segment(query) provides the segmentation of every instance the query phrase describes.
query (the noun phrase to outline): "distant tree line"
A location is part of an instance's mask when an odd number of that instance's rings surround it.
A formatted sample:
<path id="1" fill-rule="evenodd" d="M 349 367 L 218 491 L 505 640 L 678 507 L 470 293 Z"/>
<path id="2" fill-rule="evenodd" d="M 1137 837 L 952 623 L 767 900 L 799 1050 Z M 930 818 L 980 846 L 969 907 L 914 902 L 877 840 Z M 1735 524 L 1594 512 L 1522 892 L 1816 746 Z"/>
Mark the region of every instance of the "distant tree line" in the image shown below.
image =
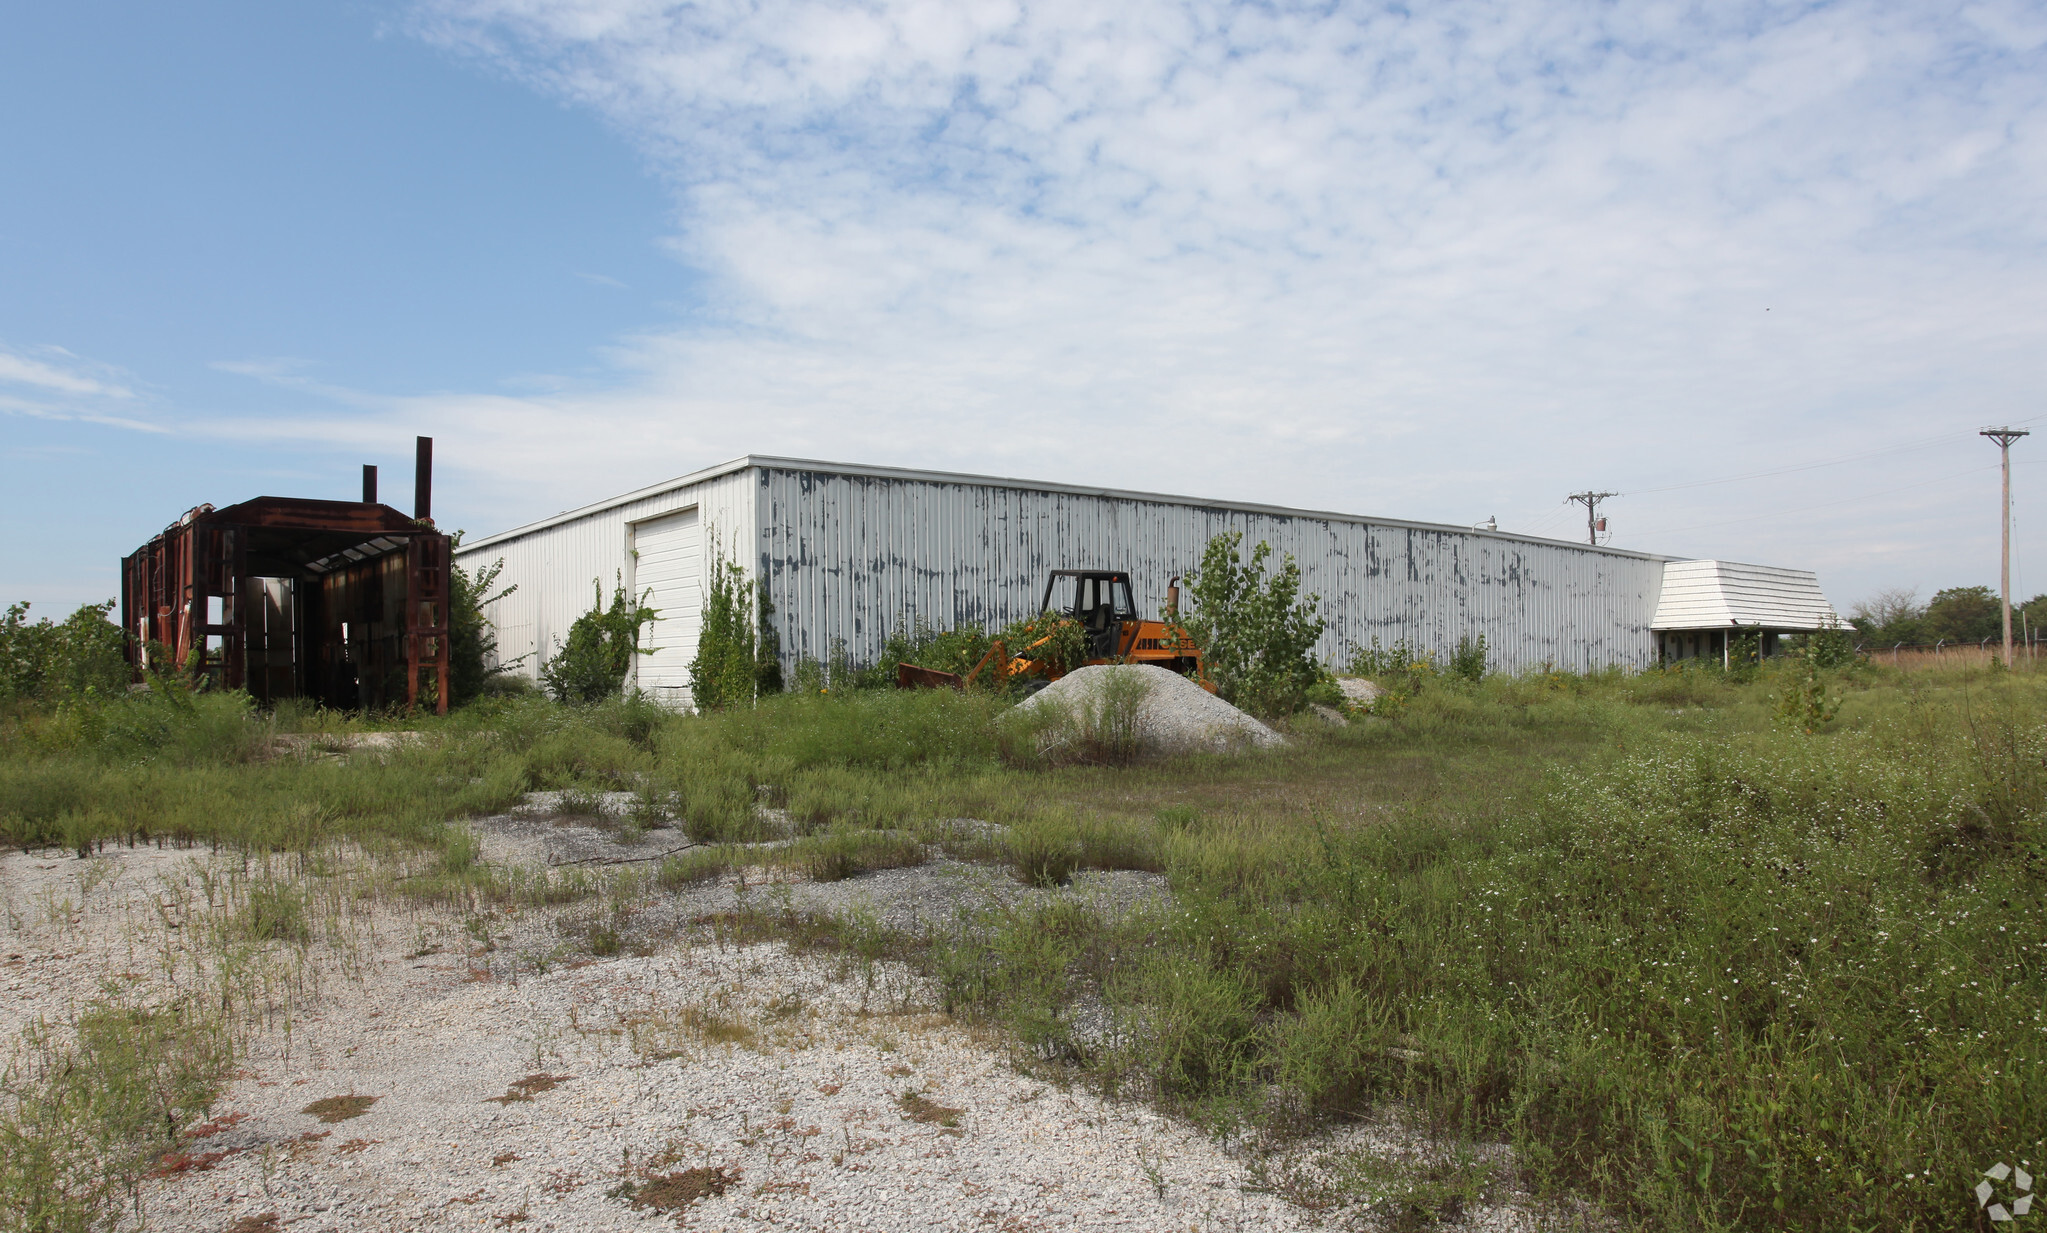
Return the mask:
<path id="1" fill-rule="evenodd" d="M 1863 645 L 1873 647 L 1899 644 L 1978 643 L 1987 638 L 2000 638 L 2003 631 L 1998 593 L 1985 585 L 1944 589 L 1922 604 L 1915 588 L 1886 588 L 1855 606 L 1850 619 Z M 2028 627 L 2038 632 L 2047 620 L 2047 595 L 2040 595 L 2013 607 L 2013 638 L 2021 638 Z"/>

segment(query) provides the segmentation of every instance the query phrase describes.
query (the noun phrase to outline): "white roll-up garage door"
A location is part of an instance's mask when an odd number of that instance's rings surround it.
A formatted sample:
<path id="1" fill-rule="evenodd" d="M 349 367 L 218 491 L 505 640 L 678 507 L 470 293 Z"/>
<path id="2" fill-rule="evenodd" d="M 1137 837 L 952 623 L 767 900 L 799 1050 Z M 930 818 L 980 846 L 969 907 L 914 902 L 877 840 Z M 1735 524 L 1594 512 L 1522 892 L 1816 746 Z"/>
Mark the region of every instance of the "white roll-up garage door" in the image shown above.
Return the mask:
<path id="1" fill-rule="evenodd" d="M 689 663 L 696 656 L 702 607 L 703 563 L 701 528 L 697 509 L 634 524 L 635 587 L 660 614 L 646 640 L 654 653 L 636 657 L 638 686 L 668 705 L 690 706 Z"/>

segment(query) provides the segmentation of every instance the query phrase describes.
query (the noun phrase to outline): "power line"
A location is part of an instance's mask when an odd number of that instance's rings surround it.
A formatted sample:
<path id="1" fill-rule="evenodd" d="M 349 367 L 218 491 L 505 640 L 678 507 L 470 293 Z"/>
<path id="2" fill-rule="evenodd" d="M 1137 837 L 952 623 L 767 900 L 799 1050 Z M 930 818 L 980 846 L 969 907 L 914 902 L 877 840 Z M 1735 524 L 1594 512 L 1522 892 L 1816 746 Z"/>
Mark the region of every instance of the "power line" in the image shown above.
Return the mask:
<path id="1" fill-rule="evenodd" d="M 1928 445 L 1959 440 L 1960 430 L 1951 431 L 1840 457 L 1737 475 L 1644 489 L 1640 488 L 1600 496 L 1639 496 L 1687 490 L 1693 488 L 1768 478 L 1850 463 L 1923 448 Z M 1541 537 L 1564 515 L 1562 510 L 1553 508 L 1515 530 L 1520 534 Z M 1708 528 L 1776 517 L 1780 514 L 1764 514 L 1676 528 L 1680 531 Z M 1858 497 L 1781 512 L 1793 513 L 1866 499 Z M 1941 481 L 1933 480 L 1908 485 L 1891 491 L 1902 491 Z M 2018 424 L 2036 424 L 2047 416 L 2014 422 Z M 2028 465 L 2035 460 L 2020 460 L 2019 465 Z M 1569 505 L 1575 498 L 1569 498 L 1563 503 Z"/>
<path id="2" fill-rule="evenodd" d="M 1894 486 L 1883 490 L 1841 500 L 1712 522 L 1675 527 L 1653 528 L 1638 534 L 1679 534 L 1703 529 L 1782 517 L 1788 515 L 1858 503 L 1869 500 L 1888 497 L 1898 493 L 1998 469 L 1992 464 L 1908 484 Z"/>
<path id="3" fill-rule="evenodd" d="M 1771 469 L 1722 478 L 1700 480 L 1654 488 L 1633 489 L 1619 495 L 1637 496 L 1773 477 L 1848 463 L 1921 448 L 1927 445 L 1957 439 L 1959 432 L 1951 431 L 1877 449 L 1830 459 Z M 2033 423 L 2042 417 L 2018 423 Z"/>
<path id="4" fill-rule="evenodd" d="M 1878 449 L 1810 463 L 1798 463 L 1789 467 L 1776 467 L 1767 471 L 1751 471 L 1742 475 L 1727 475 L 1718 479 L 1694 479 L 1688 483 L 1669 483 L 1660 487 L 1633 487 L 1625 492 L 1611 492 L 1599 495 L 1602 499 L 1611 496 L 1648 496 L 1662 492 L 1684 492 L 1692 487 L 1708 487 L 1717 483 L 1741 483 L 1750 479 L 1770 479 L 1776 475 L 1794 475 L 1800 471 L 1815 471 L 1821 467 L 1832 467 L 1920 449 L 1959 438 L 1959 429 L 1932 436 L 1923 436 Z M 1725 518 L 1716 522 L 1696 522 L 1690 526 L 1650 530 L 1650 535 L 1670 535 L 1688 530 L 1704 530 L 1710 526 L 1731 526 L 1740 522 L 1756 522 L 1789 514 L 1800 514 L 1809 510 L 1821 510 L 1870 499 L 1865 495 L 1812 506 L 1800 506 L 1794 510 L 1780 510 L 1774 514 L 1754 514 L 1740 518 Z M 1555 507 L 1514 529 L 1521 535 L 1540 537 L 1565 513 Z M 1927 479 L 1918 483 L 1907 483 L 1886 492 L 1906 492 L 1930 483 L 1941 483 L 1941 479 Z M 2039 424 L 2046 416 L 2036 416 L 2030 420 L 2016 420 L 2015 424 Z M 1958 471 L 1945 479 L 1952 479 L 1957 475 L 1973 475 L 1973 471 Z M 2017 465 L 2031 465 L 2035 459 L 2020 459 Z M 1567 505 L 1577 498 L 1566 498 L 1563 503 Z"/>

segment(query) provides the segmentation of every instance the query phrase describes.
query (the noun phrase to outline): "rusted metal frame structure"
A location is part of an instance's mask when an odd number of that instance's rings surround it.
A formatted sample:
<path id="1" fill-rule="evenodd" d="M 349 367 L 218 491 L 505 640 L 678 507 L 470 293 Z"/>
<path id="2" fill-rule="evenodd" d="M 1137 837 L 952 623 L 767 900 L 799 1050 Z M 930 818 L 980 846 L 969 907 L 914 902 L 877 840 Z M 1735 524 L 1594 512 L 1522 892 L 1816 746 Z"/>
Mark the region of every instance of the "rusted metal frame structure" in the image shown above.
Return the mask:
<path id="1" fill-rule="evenodd" d="M 121 611 L 131 665 L 140 680 L 152 647 L 160 647 L 175 666 L 226 689 L 248 689 L 266 702 L 287 696 L 311 697 L 335 706 L 379 706 L 394 701 L 395 650 L 404 663 L 404 704 L 411 710 L 420 704 L 422 667 L 430 673 L 436 711 L 446 713 L 451 693 L 451 539 L 435 530 L 428 514 L 432 444 L 421 438 L 417 517 L 375 502 L 374 474 L 366 469 L 364 502 L 262 497 L 223 509 L 199 505 L 122 562 Z M 257 673 L 251 674 L 251 649 L 262 653 Z"/>
<path id="2" fill-rule="evenodd" d="M 450 616 L 452 547 L 450 537 L 437 533 L 414 535 L 407 543 L 407 623 L 406 642 L 408 708 L 415 706 L 419 691 L 420 669 L 424 663 L 434 671 L 436 711 L 442 715 L 447 713 L 451 684 L 451 635 Z"/>

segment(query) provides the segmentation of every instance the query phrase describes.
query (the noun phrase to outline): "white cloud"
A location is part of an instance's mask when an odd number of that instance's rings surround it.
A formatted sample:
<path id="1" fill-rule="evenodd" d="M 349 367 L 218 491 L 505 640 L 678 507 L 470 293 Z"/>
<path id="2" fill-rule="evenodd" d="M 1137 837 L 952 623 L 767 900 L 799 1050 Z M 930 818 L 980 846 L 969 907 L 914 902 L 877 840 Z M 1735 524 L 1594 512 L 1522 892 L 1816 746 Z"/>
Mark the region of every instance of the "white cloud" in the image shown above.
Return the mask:
<path id="1" fill-rule="evenodd" d="M 161 425 L 142 418 L 141 400 L 124 375 L 110 366 L 89 361 L 61 347 L 45 346 L 17 351 L 0 344 L 0 413 L 46 420 L 87 423 L 157 434 L 169 431 Z"/>
<path id="2" fill-rule="evenodd" d="M 417 10 L 415 33 L 605 116 L 640 144 L 678 193 L 676 254 L 708 276 L 708 309 L 686 322 L 619 341 L 606 379 L 522 399 L 461 393 L 351 402 L 359 412 L 462 436 L 448 452 L 520 481 L 496 507 L 523 518 L 538 494 L 564 505 L 750 450 L 989 470 L 1451 520 L 1570 532 L 1561 494 L 1586 485 L 1646 488 L 1951 429 L 1951 458 L 1881 458 L 1859 468 L 1615 503 L 1615 524 L 1667 528 L 1651 549 L 1878 571 L 1862 554 L 1870 530 L 1833 517 L 1719 526 L 1760 508 L 1794 510 L 1979 461 L 1966 429 L 2031 412 L 2047 315 L 2043 18 L 2039 5 L 1981 5 L 1962 15 L 1898 4 L 1312 6 L 1039 3 L 439 0 Z M 1962 488 L 1944 528 L 1882 527 L 1927 562 L 1954 557 Z M 360 415 L 292 432 L 360 432 Z"/>
<path id="3" fill-rule="evenodd" d="M 0 385 L 29 386 L 48 394 L 105 398 L 124 401 L 134 399 L 134 392 L 114 378 L 112 370 L 88 362 L 61 347 L 45 346 L 28 353 L 0 347 Z"/>

